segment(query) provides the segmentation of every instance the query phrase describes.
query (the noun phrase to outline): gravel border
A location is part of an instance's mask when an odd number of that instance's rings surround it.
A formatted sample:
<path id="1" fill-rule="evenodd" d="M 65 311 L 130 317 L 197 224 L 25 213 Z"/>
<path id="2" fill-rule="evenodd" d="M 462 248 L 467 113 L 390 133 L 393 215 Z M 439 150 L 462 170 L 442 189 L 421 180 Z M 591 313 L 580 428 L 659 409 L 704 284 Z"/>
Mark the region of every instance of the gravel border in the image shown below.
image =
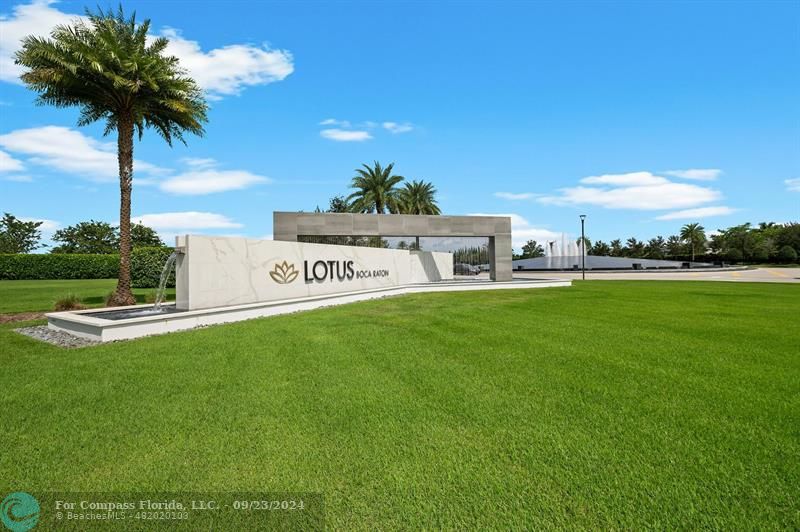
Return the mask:
<path id="1" fill-rule="evenodd" d="M 37 326 L 18 328 L 15 331 L 26 336 L 64 348 L 80 348 L 99 344 L 101 342 L 76 336 L 63 331 L 50 330 L 46 325 Z"/>

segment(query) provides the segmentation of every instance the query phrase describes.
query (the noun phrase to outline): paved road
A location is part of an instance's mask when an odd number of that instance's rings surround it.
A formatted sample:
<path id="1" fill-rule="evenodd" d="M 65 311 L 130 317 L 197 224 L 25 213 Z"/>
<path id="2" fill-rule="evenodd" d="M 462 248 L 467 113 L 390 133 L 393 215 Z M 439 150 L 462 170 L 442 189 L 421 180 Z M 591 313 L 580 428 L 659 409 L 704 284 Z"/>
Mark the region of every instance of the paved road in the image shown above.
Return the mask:
<path id="1" fill-rule="evenodd" d="M 690 271 L 636 272 L 632 271 L 622 272 L 598 272 L 586 271 L 586 280 L 692 280 L 746 282 L 800 283 L 800 268 L 758 268 L 758 269 L 738 271 L 706 271 L 696 270 Z M 544 278 L 581 279 L 581 272 L 515 272 L 513 274 L 515 278 Z"/>

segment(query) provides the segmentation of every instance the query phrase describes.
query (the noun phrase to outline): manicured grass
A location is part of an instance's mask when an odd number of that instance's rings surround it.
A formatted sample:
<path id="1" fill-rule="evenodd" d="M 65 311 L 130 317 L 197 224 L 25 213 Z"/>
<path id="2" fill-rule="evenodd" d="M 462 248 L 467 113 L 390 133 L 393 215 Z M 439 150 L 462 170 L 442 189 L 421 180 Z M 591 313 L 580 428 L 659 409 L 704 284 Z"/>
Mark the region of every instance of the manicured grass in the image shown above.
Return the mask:
<path id="1" fill-rule="evenodd" d="M 690 282 L 591 281 L 560 289 L 424 294 L 394 298 L 70 351 L 55 348 L 13 333 L 7 325 L 0 330 L 2 451 L 0 455 L 1 489 L 81 491 L 193 490 L 310 491 L 324 494 L 328 526 L 334 529 L 515 528 L 796 529 L 800 526 L 800 285 Z"/>
<path id="2" fill-rule="evenodd" d="M 0 280 L 0 314 L 25 312 L 52 311 L 55 300 L 71 293 L 78 295 L 87 307 L 94 307 L 103 306 L 107 294 L 116 288 L 116 280 L 110 279 L 92 280 Z M 134 293 L 139 303 L 144 303 L 147 295 L 155 291 L 153 289 L 134 289 Z M 167 300 L 174 300 L 174 289 L 168 289 Z"/>

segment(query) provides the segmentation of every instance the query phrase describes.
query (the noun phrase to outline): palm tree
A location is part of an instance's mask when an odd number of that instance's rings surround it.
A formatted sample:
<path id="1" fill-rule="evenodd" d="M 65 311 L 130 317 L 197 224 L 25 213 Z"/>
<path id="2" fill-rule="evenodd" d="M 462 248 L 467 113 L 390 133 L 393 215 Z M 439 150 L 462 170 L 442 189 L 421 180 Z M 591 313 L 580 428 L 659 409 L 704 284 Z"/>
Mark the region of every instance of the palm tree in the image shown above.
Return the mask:
<path id="1" fill-rule="evenodd" d="M 680 238 L 684 241 L 690 243 L 691 251 L 692 262 L 694 262 L 697 244 L 704 244 L 706 240 L 705 228 L 698 223 L 690 223 L 692 224 L 687 224 L 682 227 L 680 233 Z"/>
<path id="2" fill-rule="evenodd" d="M 401 214 L 426 215 L 440 215 L 441 211 L 435 198 L 436 190 L 431 182 L 415 181 L 405 183 L 404 188 L 399 191 L 399 210 Z"/>
<path id="3" fill-rule="evenodd" d="M 358 190 L 347 197 L 345 201 L 350 202 L 352 212 L 368 213 L 373 212 L 383 214 L 387 209 L 391 212 L 398 212 L 398 196 L 399 192 L 396 185 L 405 179 L 401 176 L 392 174 L 394 162 L 383 168 L 379 162 L 375 161 L 373 167 L 363 164 L 363 168 L 355 169 L 356 175 L 352 180 L 351 187 Z"/>
<path id="4" fill-rule="evenodd" d="M 117 288 L 111 300 L 113 305 L 127 305 L 135 303 L 130 284 L 131 229 L 130 214 L 133 171 L 133 139 L 135 130 L 141 140 L 145 128 L 153 128 L 171 146 L 174 138 L 186 144 L 183 136 L 186 131 L 202 137 L 207 107 L 202 91 L 179 65 L 177 58 L 163 55 L 169 40 L 163 37 L 155 38 L 148 44 L 149 19 L 138 25 L 134 15 L 126 19 L 121 6 L 117 12 L 87 12 L 88 22 L 77 21 L 70 25 L 60 25 L 53 29 L 50 39 L 27 35 L 14 61 L 29 70 L 20 77 L 27 87 L 38 93 L 37 103 L 63 107 L 76 106 L 80 108 L 79 127 L 102 119 L 105 123 L 105 136 L 115 130 L 117 135 L 120 194 L 120 264 Z"/>

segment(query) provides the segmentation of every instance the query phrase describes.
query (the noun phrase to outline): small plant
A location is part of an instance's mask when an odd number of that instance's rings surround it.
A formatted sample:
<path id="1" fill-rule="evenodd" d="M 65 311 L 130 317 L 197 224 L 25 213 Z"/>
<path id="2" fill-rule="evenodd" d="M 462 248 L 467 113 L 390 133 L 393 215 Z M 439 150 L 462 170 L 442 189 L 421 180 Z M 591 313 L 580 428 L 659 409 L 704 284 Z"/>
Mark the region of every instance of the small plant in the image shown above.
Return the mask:
<path id="1" fill-rule="evenodd" d="M 145 303 L 149 304 L 153 304 L 156 302 L 157 290 L 153 290 L 148 292 L 145 295 Z"/>
<path id="2" fill-rule="evenodd" d="M 54 306 L 55 311 L 81 310 L 86 308 L 82 303 L 81 299 L 75 294 L 69 294 L 56 300 Z"/>

